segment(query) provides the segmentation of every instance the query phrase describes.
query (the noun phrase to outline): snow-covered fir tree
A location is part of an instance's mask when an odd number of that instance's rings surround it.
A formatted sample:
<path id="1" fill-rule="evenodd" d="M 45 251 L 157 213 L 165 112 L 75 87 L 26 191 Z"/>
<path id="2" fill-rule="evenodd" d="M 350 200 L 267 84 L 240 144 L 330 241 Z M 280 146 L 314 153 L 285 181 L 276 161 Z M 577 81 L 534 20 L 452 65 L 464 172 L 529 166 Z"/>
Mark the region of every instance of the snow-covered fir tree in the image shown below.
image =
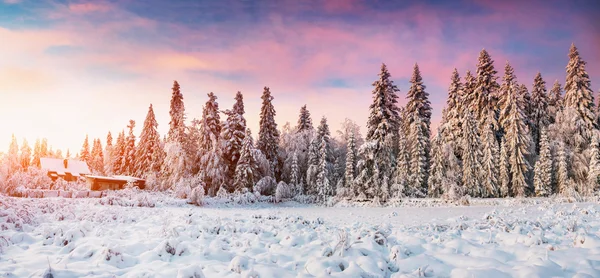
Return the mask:
<path id="1" fill-rule="evenodd" d="M 431 152 L 432 156 L 431 161 L 431 167 L 429 175 L 428 184 L 428 196 L 434 198 L 439 198 L 442 194 L 442 187 L 441 187 L 444 174 L 444 161 L 443 149 L 442 130 L 438 127 L 438 131 L 433 139 L 431 143 Z"/>
<path id="2" fill-rule="evenodd" d="M 510 113 L 511 109 L 511 105 L 516 97 L 521 95 L 520 88 L 519 84 L 517 83 L 513 67 L 507 62 L 505 66 L 505 73 L 499 92 L 498 104 L 499 112 L 498 121 L 499 127 L 504 134 L 508 128 Z"/>
<path id="3" fill-rule="evenodd" d="M 235 172 L 234 182 L 234 186 L 236 191 L 241 191 L 245 189 L 251 192 L 255 183 L 260 179 L 259 170 L 259 166 L 254 155 L 255 150 L 253 140 L 250 129 L 247 129 L 242 143 L 242 147 L 240 151 L 240 158 L 238 161 Z"/>
<path id="4" fill-rule="evenodd" d="M 480 172 L 482 168 L 481 162 L 482 156 L 480 139 L 477 133 L 477 123 L 473 116 L 469 113 L 463 116 L 463 124 L 462 122 L 463 132 L 462 149 L 463 153 L 462 156 L 462 169 L 463 185 L 466 193 L 472 197 L 482 197 L 481 178 Z"/>
<path id="5" fill-rule="evenodd" d="M 473 93 L 475 101 L 470 103 L 470 109 L 473 113 L 473 117 L 478 121 L 480 127 L 488 124 L 490 118 L 495 119 L 496 110 L 497 96 L 499 86 L 497 82 L 497 72 L 494 67 L 493 60 L 487 51 L 484 49 L 480 52 L 477 66 L 475 83 L 474 86 Z M 493 123 L 493 124 L 496 129 L 496 123 Z"/>
<path id="6" fill-rule="evenodd" d="M 575 191 L 572 187 L 573 183 L 570 182 L 568 165 L 567 156 L 566 150 L 564 142 L 558 142 L 558 147 L 556 156 L 557 162 L 557 175 L 556 179 L 557 185 L 557 192 L 563 195 L 568 195 Z"/>
<path id="7" fill-rule="evenodd" d="M 562 86 L 556 79 L 553 85 L 553 86 L 549 92 L 548 97 L 548 119 L 550 124 L 555 123 L 557 114 L 562 107 Z"/>
<path id="8" fill-rule="evenodd" d="M 35 142 L 33 151 L 33 155 L 31 163 L 32 166 L 39 168 L 41 167 L 40 161 L 41 153 L 41 143 L 38 137 Z"/>
<path id="9" fill-rule="evenodd" d="M 351 133 L 349 139 L 348 138 L 346 157 L 345 178 L 344 185 L 349 189 L 353 184 L 355 177 L 357 158 L 357 150 L 355 141 L 355 137 L 354 133 Z"/>
<path id="10" fill-rule="evenodd" d="M 23 143 L 21 145 L 20 152 L 20 156 L 19 160 L 20 160 L 21 167 L 25 172 L 30 167 L 31 163 L 31 148 L 28 143 L 27 139 L 23 139 Z"/>
<path id="11" fill-rule="evenodd" d="M 279 133 L 275 119 L 276 112 L 272 102 L 273 98 L 268 87 L 265 87 L 261 98 L 263 102 L 261 108 L 259 124 L 259 136 L 256 147 L 262 152 L 270 163 L 271 167 L 273 173 L 278 173 L 279 169 L 277 170 L 278 160 Z"/>
<path id="12" fill-rule="evenodd" d="M 532 128 L 531 133 L 533 141 L 535 145 L 535 153 L 538 154 L 540 153 L 540 136 L 541 130 L 547 127 L 550 123 L 549 117 L 550 113 L 548 109 L 548 97 L 546 91 L 546 84 L 541 75 L 539 71 L 535 77 L 531 94 L 531 100 L 530 105 L 531 109 L 530 114 L 530 120 Z"/>
<path id="13" fill-rule="evenodd" d="M 224 123 L 221 134 L 223 149 L 223 159 L 227 166 L 227 172 L 224 183 L 229 190 L 229 191 L 233 191 L 233 179 L 236 166 L 240 156 L 240 152 L 245 134 L 246 130 L 246 121 L 244 117 L 245 109 L 244 111 L 243 95 L 238 91 L 235 98 L 236 101 L 232 109 L 224 112 L 227 117 L 226 121 Z"/>
<path id="14" fill-rule="evenodd" d="M 534 167 L 534 183 L 535 195 L 539 197 L 544 197 L 548 196 L 552 194 L 553 168 L 553 159 L 550 146 L 550 142 L 545 127 L 542 127 L 540 134 L 540 146 L 539 155 Z"/>
<path id="15" fill-rule="evenodd" d="M 185 109 L 183 100 L 183 96 L 180 90 L 180 86 L 177 81 L 174 81 L 172 89 L 172 97 L 170 103 L 170 112 L 169 110 L 170 117 L 168 137 L 168 141 L 173 141 L 182 144 L 185 136 Z"/>
<path id="16" fill-rule="evenodd" d="M 432 110 L 430 101 L 429 100 L 429 93 L 425 92 L 426 87 L 423 83 L 421 73 L 417 64 L 414 64 L 413 73 L 410 81 L 411 85 L 406 97 L 408 101 L 404 111 L 407 116 L 405 124 L 410 130 L 410 126 L 414 120 L 414 115 L 417 114 L 421 122 L 423 123 L 427 137 L 431 134 L 430 130 L 431 114 Z"/>
<path id="17" fill-rule="evenodd" d="M 121 172 L 126 175 L 134 175 L 135 158 L 136 144 L 135 146 L 136 138 L 134 132 L 135 124 L 135 120 L 130 120 L 127 126 L 128 130 L 128 135 L 125 140 L 125 148 L 123 156 L 123 161 L 121 167 Z"/>
<path id="18" fill-rule="evenodd" d="M 585 68 L 586 63 L 580 56 L 578 50 L 574 44 L 572 43 L 569 54 L 569 62 L 566 68 L 567 75 L 564 89 L 565 91 L 564 102 L 564 106 L 568 108 L 572 108 L 576 109 L 583 121 L 585 130 L 591 131 L 592 129 L 596 127 L 596 121 L 594 103 L 594 99 L 589 76 Z M 580 134 L 588 140 L 591 139 L 591 134 Z"/>
<path id="19" fill-rule="evenodd" d="M 394 173 L 394 177 L 392 181 L 391 196 L 394 198 L 399 198 L 404 196 L 405 190 L 409 182 L 410 178 L 410 159 L 408 139 L 403 129 L 399 129 L 398 139 L 399 151 L 396 160 L 396 168 Z"/>
<path id="20" fill-rule="evenodd" d="M 113 168 L 112 171 L 113 174 L 118 175 L 124 174 L 123 169 L 123 164 L 126 148 L 126 142 L 125 135 L 124 131 L 121 131 L 118 136 L 114 147 L 112 153 L 113 160 L 112 163 Z"/>
<path id="21" fill-rule="evenodd" d="M 138 177 L 146 178 L 151 175 L 155 175 L 161 169 L 162 163 L 162 159 L 164 159 L 164 151 L 161 146 L 161 138 L 157 130 L 158 126 L 152 104 L 150 104 L 140 136 L 136 151 L 134 173 Z"/>
<path id="22" fill-rule="evenodd" d="M 328 135 L 320 137 L 319 150 L 319 159 L 317 179 L 316 181 L 318 190 L 318 194 L 317 195 L 320 200 L 326 200 L 326 198 L 332 196 L 334 191 L 330 182 L 329 173 L 329 164 L 327 160 L 329 149 Z"/>
<path id="23" fill-rule="evenodd" d="M 426 123 L 422 121 L 420 113 L 417 111 L 412 115 L 413 119 L 410 125 L 409 132 L 409 154 L 410 158 L 409 166 L 411 170 L 411 174 L 406 188 L 405 189 L 405 195 L 413 197 L 424 197 L 427 192 L 428 168 L 429 168 L 427 154 L 427 149 L 429 145 Z"/>
<path id="24" fill-rule="evenodd" d="M 388 134 L 396 134 L 400 125 L 400 118 L 399 109 L 397 105 L 397 93 L 399 90 L 392 80 L 386 65 L 382 64 L 380 69 L 379 78 L 372 85 L 374 88 L 372 93 L 373 97 L 373 101 L 369 108 L 370 114 L 368 119 L 366 141 L 377 141 L 380 145 Z"/>
<path id="25" fill-rule="evenodd" d="M 224 185 L 225 177 L 227 169 L 223 159 L 222 149 L 219 141 L 221 132 L 221 125 L 217 98 L 212 92 L 208 94 L 208 99 L 203 108 L 203 112 L 200 127 L 199 158 L 199 174 L 206 186 L 205 189 L 210 196 L 215 196 L 220 187 Z M 233 191 L 233 188 L 225 188 L 226 190 Z"/>
<path id="26" fill-rule="evenodd" d="M 500 179 L 500 197 L 506 197 L 510 196 L 511 188 L 511 179 L 509 159 L 509 155 L 508 150 L 509 148 L 505 139 L 506 138 L 501 138 L 500 157 L 499 165 Z"/>
<path id="27" fill-rule="evenodd" d="M 81 161 L 85 161 L 88 165 L 89 166 L 90 165 L 92 161 L 91 160 L 90 148 L 89 141 L 87 133 L 86 136 L 82 146 L 82 148 L 79 154 L 79 157 Z"/>
<path id="28" fill-rule="evenodd" d="M 485 129 L 481 131 L 481 143 L 483 156 L 481 165 L 480 178 L 482 185 L 482 197 L 497 197 L 499 193 L 499 185 L 498 180 L 499 170 L 498 166 L 499 160 L 499 148 L 493 126 L 493 119 L 489 119 L 488 124 L 483 126 Z M 491 118 L 491 115 L 487 116 Z"/>
<path id="29" fill-rule="evenodd" d="M 20 165 L 19 150 L 18 143 L 16 138 L 14 134 L 12 134 L 11 140 L 7 156 L 9 174 L 11 174 L 19 171 L 21 167 Z"/>
<path id="30" fill-rule="evenodd" d="M 306 183 L 305 194 L 312 195 L 317 194 L 318 190 L 317 178 L 319 171 L 319 163 L 320 159 L 319 148 L 319 141 L 317 136 L 310 142 L 308 158 L 308 168 L 306 174 Z"/>
<path id="31" fill-rule="evenodd" d="M 528 182 L 528 172 L 530 169 L 530 165 L 527 159 L 529 154 L 529 149 L 531 145 L 531 139 L 527 125 L 525 113 L 523 105 L 523 95 L 519 89 L 520 85 L 517 85 L 513 69 L 507 61 L 505 69 L 505 83 L 501 92 L 504 96 L 506 101 L 501 103 L 501 123 L 504 130 L 506 142 L 508 147 L 509 161 L 511 173 L 511 187 L 513 196 L 520 197 L 524 197 L 529 193 L 530 189 Z"/>
<path id="32" fill-rule="evenodd" d="M 93 173 L 102 174 L 104 173 L 104 156 L 101 142 L 98 138 L 93 140 L 93 145 L 91 153 L 91 164 L 89 165 Z"/>
<path id="33" fill-rule="evenodd" d="M 584 195 L 590 196 L 598 192 L 600 185 L 600 142 L 598 133 L 596 132 L 592 138 L 592 141 L 590 145 L 589 150 L 590 159 L 588 173 L 588 181 L 586 186 L 582 193 Z"/>
<path id="34" fill-rule="evenodd" d="M 467 70 L 465 75 L 464 82 L 462 100 L 463 104 L 461 114 L 461 119 L 468 110 L 473 116 L 477 112 L 475 109 L 477 98 L 474 91 L 475 91 L 476 81 L 475 76 L 473 76 L 470 70 Z"/>
<path id="35" fill-rule="evenodd" d="M 42 138 L 40 148 L 40 156 L 43 157 L 48 157 L 49 155 L 48 147 L 48 143 L 47 138 Z"/>
<path id="36" fill-rule="evenodd" d="M 313 125 L 309 110 L 308 110 L 306 105 L 305 105 L 301 107 L 297 125 L 297 132 L 301 132 L 307 130 L 311 130 L 314 128 Z"/>
<path id="37" fill-rule="evenodd" d="M 112 174 L 113 166 L 112 167 L 113 159 L 113 138 L 111 132 L 109 131 L 107 135 L 105 147 L 104 152 L 104 172 L 107 176 L 108 175 Z"/>
<path id="38" fill-rule="evenodd" d="M 448 92 L 448 96 L 445 109 L 446 113 L 444 115 L 441 125 L 443 125 L 445 130 L 444 135 L 443 142 L 460 142 L 462 137 L 461 117 L 464 110 L 463 106 L 464 104 L 462 96 L 463 96 L 463 87 L 457 69 L 454 69 L 451 79 L 451 83 Z"/>
<path id="39" fill-rule="evenodd" d="M 296 189 L 297 190 L 300 185 L 301 176 L 299 167 L 298 156 L 296 152 L 294 152 L 292 156 L 291 172 L 290 177 L 290 183 L 288 184 L 294 185 Z"/>

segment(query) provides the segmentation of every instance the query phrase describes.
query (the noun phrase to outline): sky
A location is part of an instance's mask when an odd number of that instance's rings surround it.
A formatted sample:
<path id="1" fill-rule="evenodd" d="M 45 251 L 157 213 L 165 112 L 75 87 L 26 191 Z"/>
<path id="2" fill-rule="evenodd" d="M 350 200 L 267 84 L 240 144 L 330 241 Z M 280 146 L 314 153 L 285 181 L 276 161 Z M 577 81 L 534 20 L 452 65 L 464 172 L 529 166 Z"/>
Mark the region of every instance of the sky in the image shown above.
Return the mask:
<path id="1" fill-rule="evenodd" d="M 531 87 L 535 74 L 540 71 L 550 88 L 555 79 L 564 84 L 569 46 L 574 42 L 585 60 L 595 93 L 600 87 L 600 1 L 590 0 L 477 1 L 473 0 L 442 1 L 322 0 L 211 0 L 135 1 L 0 0 L 0 151 L 6 151 L 13 133 L 21 143 L 25 137 L 32 146 L 35 139 L 45 137 L 53 148 L 78 152 L 86 135 L 105 140 L 108 130 L 115 134 L 126 128 L 130 119 L 137 121 L 136 136 L 140 133 L 149 105 L 153 104 L 161 135 L 168 131 L 170 91 L 175 79 L 180 83 L 188 119 L 199 118 L 208 93 L 215 92 L 221 110 L 231 108 L 236 91 L 243 92 L 249 126 L 256 136 L 263 87 L 270 86 L 280 128 L 288 121 L 295 125 L 300 107 L 306 104 L 316 125 L 324 115 L 333 130 L 337 130 L 345 117 L 354 120 L 365 130 L 372 88 L 382 63 L 386 63 L 394 81 L 399 87 L 400 104 L 404 105 L 414 64 L 418 63 L 433 106 L 433 127 L 439 122 L 453 68 L 457 68 L 462 78 L 467 70 L 475 71 L 478 54 L 484 48 L 490 53 L 501 78 L 507 60 L 513 65 L 519 82 Z"/>

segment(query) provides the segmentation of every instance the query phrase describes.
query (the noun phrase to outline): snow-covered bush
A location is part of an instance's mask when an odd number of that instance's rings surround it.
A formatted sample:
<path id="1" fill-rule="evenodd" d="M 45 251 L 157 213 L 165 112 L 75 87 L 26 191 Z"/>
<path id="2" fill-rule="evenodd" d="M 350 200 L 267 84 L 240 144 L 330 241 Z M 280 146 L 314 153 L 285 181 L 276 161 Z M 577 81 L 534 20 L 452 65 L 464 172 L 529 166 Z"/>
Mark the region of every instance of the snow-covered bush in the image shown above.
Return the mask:
<path id="1" fill-rule="evenodd" d="M 204 186 L 200 185 L 195 187 L 194 187 L 191 192 L 191 194 L 189 198 L 190 203 L 194 204 L 199 206 L 203 204 L 203 200 L 205 195 L 204 188 Z"/>
<path id="2" fill-rule="evenodd" d="M 277 185 L 275 197 L 276 198 L 276 202 L 279 202 L 293 198 L 295 195 L 294 185 L 289 185 L 284 182 L 285 181 L 280 181 L 278 185 Z"/>
<path id="3" fill-rule="evenodd" d="M 199 176 L 194 176 L 192 177 L 188 177 L 179 179 L 174 185 L 173 188 L 176 197 L 184 199 L 189 198 L 194 188 L 199 187 L 200 187 L 204 188 L 204 184 L 202 180 Z"/>
<path id="4" fill-rule="evenodd" d="M 6 181 L 3 187 L 4 192 L 10 195 L 16 194 L 23 189 L 49 189 L 53 181 L 48 177 L 47 172 L 42 170 L 35 167 L 31 167 L 26 171 L 19 171 L 11 175 Z"/>
<path id="5" fill-rule="evenodd" d="M 254 192 L 257 192 L 264 196 L 270 196 L 274 194 L 276 190 L 277 184 L 274 178 L 269 176 L 266 176 L 261 179 L 254 187 Z"/>

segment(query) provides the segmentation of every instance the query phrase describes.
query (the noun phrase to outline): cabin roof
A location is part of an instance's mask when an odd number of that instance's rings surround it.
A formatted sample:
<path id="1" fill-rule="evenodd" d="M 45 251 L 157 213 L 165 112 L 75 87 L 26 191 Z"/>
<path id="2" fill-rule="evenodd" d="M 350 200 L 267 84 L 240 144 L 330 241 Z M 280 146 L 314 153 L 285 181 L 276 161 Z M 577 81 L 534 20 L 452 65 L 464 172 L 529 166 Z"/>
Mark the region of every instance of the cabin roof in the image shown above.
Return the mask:
<path id="1" fill-rule="evenodd" d="M 67 167 L 65 167 L 65 159 L 53 158 L 40 158 L 41 169 L 46 170 L 50 172 L 55 172 L 59 175 L 64 175 L 65 173 L 69 173 L 74 176 L 86 175 L 91 173 L 87 164 L 85 161 L 82 161 L 70 159 L 66 160 Z"/>

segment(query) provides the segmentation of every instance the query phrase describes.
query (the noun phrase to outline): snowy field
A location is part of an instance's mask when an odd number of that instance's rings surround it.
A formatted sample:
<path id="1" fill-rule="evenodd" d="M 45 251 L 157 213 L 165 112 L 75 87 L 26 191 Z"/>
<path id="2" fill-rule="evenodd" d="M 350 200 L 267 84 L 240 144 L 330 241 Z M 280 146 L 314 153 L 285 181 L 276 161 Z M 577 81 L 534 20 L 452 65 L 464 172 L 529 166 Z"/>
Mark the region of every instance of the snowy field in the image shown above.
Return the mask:
<path id="1" fill-rule="evenodd" d="M 57 198 L 35 199 L 0 197 L 0 277 L 42 277 L 49 272 L 56 277 L 334 277 L 600 277 L 600 205 L 592 203 L 519 205 L 508 203 L 499 206 L 370 208 L 322 208 L 294 203 L 249 205 L 245 207 L 227 207 L 215 205 L 204 207 L 191 206 L 182 201 L 168 198 L 141 202 L 114 198 L 88 199 L 67 199 Z M 154 207 L 137 207 L 155 203 Z"/>

